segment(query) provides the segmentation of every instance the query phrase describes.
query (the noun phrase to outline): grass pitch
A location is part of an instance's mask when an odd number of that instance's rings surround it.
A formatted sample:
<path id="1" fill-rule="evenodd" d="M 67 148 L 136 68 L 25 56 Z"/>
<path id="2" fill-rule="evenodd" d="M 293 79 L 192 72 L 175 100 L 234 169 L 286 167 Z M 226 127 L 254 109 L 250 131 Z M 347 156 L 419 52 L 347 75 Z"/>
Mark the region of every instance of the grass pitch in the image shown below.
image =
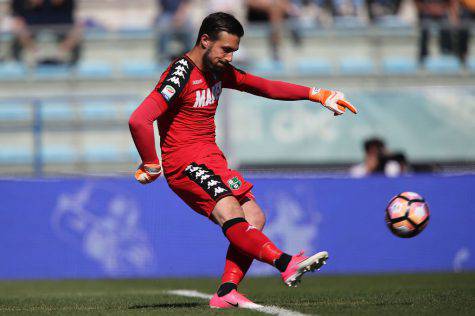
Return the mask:
<path id="1" fill-rule="evenodd" d="M 475 315 L 475 273 L 455 274 L 380 275 L 376 276 L 305 276 L 300 287 L 291 289 L 284 286 L 279 277 L 265 278 L 250 278 L 241 285 L 240 290 L 256 302 L 265 305 L 271 305 L 306 314 L 333 315 Z M 77 280 L 55 281 L 0 281 L 0 314 L 61 315 L 211 315 L 266 315 L 259 312 L 241 309 L 237 310 L 212 310 L 208 308 L 208 301 L 198 298 L 191 298 L 166 294 L 168 290 L 186 289 L 211 294 L 216 290 L 217 279 L 152 279 L 148 280 Z"/>

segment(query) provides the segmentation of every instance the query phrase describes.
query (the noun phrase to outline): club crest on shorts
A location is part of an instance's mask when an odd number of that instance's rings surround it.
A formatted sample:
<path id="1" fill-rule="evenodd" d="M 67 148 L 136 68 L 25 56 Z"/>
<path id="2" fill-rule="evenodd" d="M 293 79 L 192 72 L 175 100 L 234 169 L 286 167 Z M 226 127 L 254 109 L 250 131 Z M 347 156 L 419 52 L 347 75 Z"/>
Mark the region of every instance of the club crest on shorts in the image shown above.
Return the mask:
<path id="1" fill-rule="evenodd" d="M 237 190 L 241 187 L 242 183 L 237 176 L 234 177 L 228 180 L 228 184 L 231 189 L 233 190 Z"/>

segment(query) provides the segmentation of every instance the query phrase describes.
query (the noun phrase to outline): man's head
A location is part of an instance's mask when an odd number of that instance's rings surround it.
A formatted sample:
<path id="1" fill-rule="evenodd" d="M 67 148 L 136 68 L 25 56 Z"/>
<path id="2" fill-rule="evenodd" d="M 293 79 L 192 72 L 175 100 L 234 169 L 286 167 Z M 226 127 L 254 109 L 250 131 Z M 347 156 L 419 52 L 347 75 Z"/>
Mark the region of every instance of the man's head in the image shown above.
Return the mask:
<path id="1" fill-rule="evenodd" d="M 219 72 L 223 70 L 226 65 L 232 61 L 233 53 L 238 50 L 240 39 L 243 36 L 244 32 L 242 25 L 235 17 L 229 14 L 221 12 L 217 12 L 209 15 L 204 19 L 200 28 L 196 44 L 199 47 L 204 50 L 203 61 L 203 65 L 209 70 Z"/>
<path id="2" fill-rule="evenodd" d="M 385 150 L 385 145 L 383 141 L 381 139 L 377 138 L 369 138 L 371 139 L 367 139 L 364 143 L 364 147 L 366 155 L 375 155 L 375 156 L 383 154 Z"/>

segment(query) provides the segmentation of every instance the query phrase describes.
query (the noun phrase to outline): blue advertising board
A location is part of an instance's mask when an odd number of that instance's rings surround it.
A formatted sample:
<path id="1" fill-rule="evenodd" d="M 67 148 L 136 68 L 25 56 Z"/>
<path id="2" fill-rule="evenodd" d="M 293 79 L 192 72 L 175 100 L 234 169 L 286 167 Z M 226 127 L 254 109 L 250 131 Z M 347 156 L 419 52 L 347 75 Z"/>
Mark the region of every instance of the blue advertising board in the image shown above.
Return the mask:
<path id="1" fill-rule="evenodd" d="M 163 178 L 145 187 L 128 178 L 88 178 L 68 179 L 0 180 L 0 242 L 2 249 L 0 264 L 0 279 L 50 278 L 163 277 L 217 276 L 221 274 L 228 242 L 218 227 L 206 218 L 193 212 L 169 189 Z M 287 252 L 328 250 L 330 259 L 323 273 L 363 273 L 474 270 L 475 266 L 475 179 L 474 175 L 452 176 L 422 175 L 396 178 L 372 177 L 360 179 L 307 177 L 295 178 L 286 177 L 258 178 L 248 177 L 254 185 L 253 192 L 267 216 L 266 234 L 280 247 Z M 409 239 L 398 238 L 391 234 L 385 225 L 384 210 L 391 197 L 403 191 L 419 192 L 428 201 L 431 212 L 430 224 L 419 236 Z M 250 271 L 255 275 L 276 273 L 274 268 L 258 262 Z"/>

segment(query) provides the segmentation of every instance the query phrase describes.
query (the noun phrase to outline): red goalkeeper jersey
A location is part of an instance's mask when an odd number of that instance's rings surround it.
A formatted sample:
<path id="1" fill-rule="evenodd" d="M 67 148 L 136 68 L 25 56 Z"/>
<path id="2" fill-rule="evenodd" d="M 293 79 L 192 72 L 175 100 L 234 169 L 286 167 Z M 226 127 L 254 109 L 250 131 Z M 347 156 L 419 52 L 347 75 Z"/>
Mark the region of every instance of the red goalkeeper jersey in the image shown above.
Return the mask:
<path id="1" fill-rule="evenodd" d="M 158 158 L 154 147 L 153 126 L 153 121 L 157 120 L 160 137 L 160 143 L 162 155 L 162 166 L 167 177 L 179 172 L 182 168 L 199 157 L 203 157 L 215 153 L 221 153 L 215 141 L 215 115 L 221 93 L 223 88 L 229 88 L 243 91 L 269 98 L 283 100 L 295 100 L 308 99 L 309 91 L 308 87 L 283 82 L 264 79 L 241 71 L 229 64 L 222 73 L 215 73 L 201 70 L 185 55 L 172 63 L 162 75 L 156 87 L 131 116 L 129 123 L 133 139 L 144 163 L 158 163 Z"/>

